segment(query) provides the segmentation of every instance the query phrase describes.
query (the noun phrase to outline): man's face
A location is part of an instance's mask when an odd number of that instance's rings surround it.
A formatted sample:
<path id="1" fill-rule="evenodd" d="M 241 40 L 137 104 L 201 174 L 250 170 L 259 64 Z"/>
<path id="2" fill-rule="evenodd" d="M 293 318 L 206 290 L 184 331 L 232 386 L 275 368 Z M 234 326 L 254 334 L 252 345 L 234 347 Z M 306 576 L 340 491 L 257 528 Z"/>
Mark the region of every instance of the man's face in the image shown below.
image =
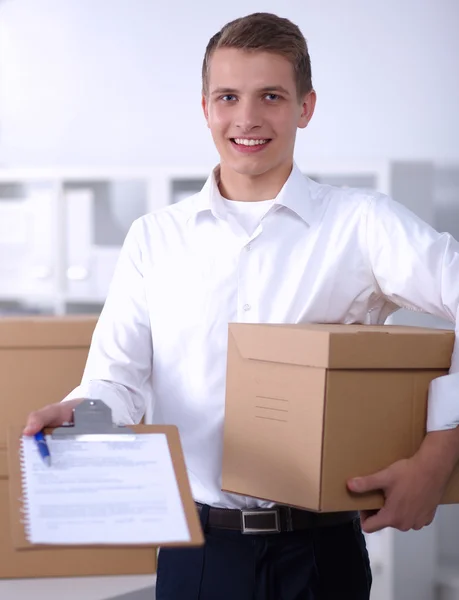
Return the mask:
<path id="1" fill-rule="evenodd" d="M 277 54 L 265 52 L 251 52 L 230 48 L 222 48 L 215 51 L 210 62 L 208 77 L 208 94 L 202 101 L 205 116 L 221 160 L 222 167 L 250 177 L 257 177 L 292 162 L 297 127 L 305 127 L 312 116 L 315 104 L 315 93 L 311 92 L 302 99 L 298 99 L 293 67 L 287 59 Z"/>

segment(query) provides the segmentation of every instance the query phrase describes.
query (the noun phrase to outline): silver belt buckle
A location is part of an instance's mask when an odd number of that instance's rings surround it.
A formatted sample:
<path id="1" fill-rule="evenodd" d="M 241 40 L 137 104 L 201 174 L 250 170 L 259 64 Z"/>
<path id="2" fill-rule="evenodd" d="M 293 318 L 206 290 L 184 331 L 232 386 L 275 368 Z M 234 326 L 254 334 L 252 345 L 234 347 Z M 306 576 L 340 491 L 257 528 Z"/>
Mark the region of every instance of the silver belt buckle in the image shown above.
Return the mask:
<path id="1" fill-rule="evenodd" d="M 241 530 L 243 534 L 261 534 L 278 533 L 281 531 L 280 526 L 279 509 L 274 509 L 272 510 L 259 510 L 253 511 L 241 510 Z M 246 523 L 246 518 L 249 516 L 255 516 L 260 514 L 267 515 L 272 515 L 274 518 L 274 528 L 263 528 L 263 529 L 248 527 Z"/>

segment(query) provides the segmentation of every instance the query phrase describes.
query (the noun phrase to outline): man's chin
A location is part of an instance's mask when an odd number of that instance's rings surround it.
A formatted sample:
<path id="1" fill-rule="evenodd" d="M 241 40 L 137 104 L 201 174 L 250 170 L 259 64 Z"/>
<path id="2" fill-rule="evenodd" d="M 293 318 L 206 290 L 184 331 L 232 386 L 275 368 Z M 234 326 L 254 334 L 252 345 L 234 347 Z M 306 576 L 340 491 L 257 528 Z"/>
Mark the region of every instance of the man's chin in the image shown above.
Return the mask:
<path id="1" fill-rule="evenodd" d="M 240 176 L 255 177 L 262 175 L 272 168 L 266 161 L 246 160 L 248 161 L 224 161 L 224 168 L 227 170 L 232 171 Z"/>

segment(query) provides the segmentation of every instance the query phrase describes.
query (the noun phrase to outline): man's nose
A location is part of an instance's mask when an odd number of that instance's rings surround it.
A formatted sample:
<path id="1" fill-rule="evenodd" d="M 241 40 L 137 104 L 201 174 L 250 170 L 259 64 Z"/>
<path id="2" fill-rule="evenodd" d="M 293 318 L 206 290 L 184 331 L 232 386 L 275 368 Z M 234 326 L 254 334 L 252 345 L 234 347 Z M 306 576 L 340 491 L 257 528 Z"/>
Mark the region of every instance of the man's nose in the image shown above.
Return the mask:
<path id="1" fill-rule="evenodd" d="M 262 114 L 261 107 L 257 106 L 257 102 L 249 101 L 240 102 L 238 106 L 238 111 L 236 117 L 235 124 L 241 132 L 248 132 L 256 128 L 261 126 L 262 120 Z"/>

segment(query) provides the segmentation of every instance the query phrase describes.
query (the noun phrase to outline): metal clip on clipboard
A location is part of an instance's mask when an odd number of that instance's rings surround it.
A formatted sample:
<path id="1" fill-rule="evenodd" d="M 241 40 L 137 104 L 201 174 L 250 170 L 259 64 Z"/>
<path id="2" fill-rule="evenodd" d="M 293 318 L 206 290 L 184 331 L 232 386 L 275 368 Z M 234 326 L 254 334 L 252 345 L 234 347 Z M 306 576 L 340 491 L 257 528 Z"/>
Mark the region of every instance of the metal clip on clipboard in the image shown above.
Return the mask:
<path id="1" fill-rule="evenodd" d="M 97 399 L 85 399 L 73 409 L 73 423 L 60 427 L 54 429 L 51 436 L 55 439 L 77 439 L 81 441 L 88 440 L 94 440 L 96 436 L 102 435 L 106 439 L 108 435 L 122 435 L 128 434 L 135 436 L 134 431 L 124 426 L 118 426 L 113 424 L 112 419 L 112 409 L 101 400 Z"/>

